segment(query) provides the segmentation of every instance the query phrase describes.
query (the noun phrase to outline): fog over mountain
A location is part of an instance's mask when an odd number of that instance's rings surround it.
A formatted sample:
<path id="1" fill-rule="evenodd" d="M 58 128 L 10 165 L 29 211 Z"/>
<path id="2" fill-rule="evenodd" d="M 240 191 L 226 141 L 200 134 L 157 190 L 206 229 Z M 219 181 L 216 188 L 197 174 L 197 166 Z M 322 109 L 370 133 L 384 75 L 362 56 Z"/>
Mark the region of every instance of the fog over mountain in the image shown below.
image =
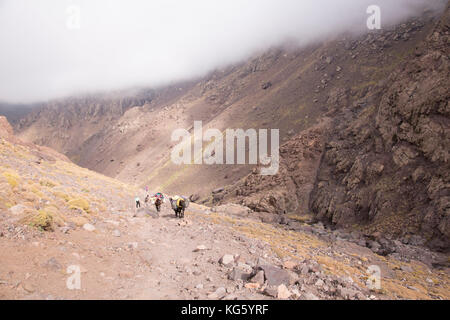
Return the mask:
<path id="1" fill-rule="evenodd" d="M 366 11 L 369 5 L 378 5 L 381 9 L 382 27 L 422 12 L 424 7 L 438 8 L 444 5 L 441 0 L 304 0 L 250 0 L 246 1 L 230 0 L 225 1 L 195 0 L 186 1 L 160 0 L 145 1 L 51 0 L 30 1 L 22 0 L 2 0 L 0 6 L 0 100 L 15 103 L 27 103 L 61 97 L 66 95 L 99 90 L 117 89 L 136 86 L 156 86 L 201 75 L 215 68 L 239 61 L 258 51 L 288 42 L 301 46 L 342 32 L 360 32 L 367 31 L 366 21 L 369 15 Z"/>

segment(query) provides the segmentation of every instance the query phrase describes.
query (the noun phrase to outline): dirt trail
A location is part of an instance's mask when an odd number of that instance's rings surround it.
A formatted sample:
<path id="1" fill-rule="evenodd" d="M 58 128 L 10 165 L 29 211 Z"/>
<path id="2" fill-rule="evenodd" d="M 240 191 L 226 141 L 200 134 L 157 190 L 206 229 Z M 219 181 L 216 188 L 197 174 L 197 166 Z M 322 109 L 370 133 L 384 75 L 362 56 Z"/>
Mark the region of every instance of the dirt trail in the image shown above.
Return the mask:
<path id="1" fill-rule="evenodd" d="M 280 294 L 280 285 L 266 288 L 267 281 L 282 281 L 287 274 L 286 287 L 290 299 L 335 299 L 426 298 L 449 299 L 449 271 L 430 268 L 421 263 L 408 264 L 376 255 L 368 249 L 345 240 L 338 240 L 332 245 L 314 233 L 295 231 L 258 222 L 250 219 L 212 212 L 207 208 L 193 204 L 187 209 L 185 219 L 176 219 L 167 202 L 158 216 L 153 208 L 141 208 L 136 215 L 132 207 L 128 212 L 112 213 L 94 222 L 95 230 L 75 229 L 65 233 L 60 230 L 53 232 L 36 232 L 25 226 L 9 229 L 2 225 L 3 235 L 0 239 L 0 299 L 267 299 L 287 297 Z M 266 284 L 253 284 L 248 280 L 240 280 L 241 272 L 230 280 L 229 275 L 233 269 L 249 273 L 257 269 L 258 261 L 261 257 L 274 270 L 266 270 Z M 381 290 L 370 291 L 363 282 L 365 269 L 372 264 L 380 265 L 383 274 Z M 79 266 L 81 273 L 81 289 L 69 290 L 66 283 L 73 274 L 66 273 L 69 266 Z M 233 255 L 233 263 L 226 265 L 218 262 L 226 254 Z M 314 226 L 315 230 L 323 230 L 318 226 Z"/>
<path id="2" fill-rule="evenodd" d="M 140 209 L 135 218 L 132 209 L 127 214 L 113 214 L 96 223 L 94 232 L 81 229 L 71 231 L 67 234 L 59 232 L 36 234 L 31 241 L 27 240 L 1 238 L 2 246 L 0 273 L 0 298 L 15 299 L 91 299 L 95 298 L 108 299 L 185 299 L 205 298 L 219 286 L 230 286 L 224 267 L 220 267 L 217 262 L 224 253 L 238 253 L 245 257 L 247 249 L 244 243 L 234 240 L 237 236 L 229 232 L 228 228 L 221 226 L 212 226 L 194 216 L 191 211 L 186 213 L 186 220 L 176 219 L 172 211 L 166 203 L 158 217 L 153 209 Z M 66 286 L 66 282 L 70 275 L 65 272 L 69 265 L 78 265 L 81 269 L 81 290 L 69 290 Z M 204 245 L 209 249 L 201 252 L 192 252 L 200 245 Z M 202 290 L 194 288 L 200 284 L 204 286 Z M 251 298 L 255 295 L 249 294 L 246 298 Z"/>

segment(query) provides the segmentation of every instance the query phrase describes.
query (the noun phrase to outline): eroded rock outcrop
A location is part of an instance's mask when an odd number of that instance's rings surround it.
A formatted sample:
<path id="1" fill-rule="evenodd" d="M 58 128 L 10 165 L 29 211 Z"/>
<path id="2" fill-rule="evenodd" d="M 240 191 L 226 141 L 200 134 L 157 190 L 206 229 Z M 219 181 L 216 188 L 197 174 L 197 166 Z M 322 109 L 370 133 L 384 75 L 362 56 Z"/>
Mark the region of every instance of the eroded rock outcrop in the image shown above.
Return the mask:
<path id="1" fill-rule="evenodd" d="M 415 51 L 414 58 L 393 73 L 385 83 L 380 83 L 364 96 L 365 104 L 352 104 L 335 121 L 330 140 L 326 145 L 310 204 L 313 212 L 320 218 L 341 226 L 361 225 L 368 231 L 381 231 L 387 234 L 407 239 L 416 233 L 423 236 L 432 247 L 448 251 L 450 240 L 450 168 L 449 161 L 450 139 L 450 89 L 448 82 L 450 73 L 449 46 L 450 11 L 448 6 L 446 12 L 427 38 Z"/>

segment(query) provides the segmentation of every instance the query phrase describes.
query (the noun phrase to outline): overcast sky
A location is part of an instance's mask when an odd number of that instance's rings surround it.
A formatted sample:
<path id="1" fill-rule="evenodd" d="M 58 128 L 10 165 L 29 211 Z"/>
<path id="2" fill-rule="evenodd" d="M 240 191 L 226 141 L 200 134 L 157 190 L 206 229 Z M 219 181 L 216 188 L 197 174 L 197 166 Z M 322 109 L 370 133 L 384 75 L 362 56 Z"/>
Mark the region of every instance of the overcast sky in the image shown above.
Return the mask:
<path id="1" fill-rule="evenodd" d="M 65 96 L 79 92 L 125 88 L 133 86 L 154 86 L 202 75 L 215 68 L 239 61 L 260 50 L 292 40 L 299 45 L 345 31 L 366 32 L 367 6 L 375 4 L 381 8 L 382 27 L 422 11 L 421 5 L 437 2 L 442 4 L 442 0 L 176 0 L 0 0 L 0 100 L 11 102 L 33 102 Z"/>

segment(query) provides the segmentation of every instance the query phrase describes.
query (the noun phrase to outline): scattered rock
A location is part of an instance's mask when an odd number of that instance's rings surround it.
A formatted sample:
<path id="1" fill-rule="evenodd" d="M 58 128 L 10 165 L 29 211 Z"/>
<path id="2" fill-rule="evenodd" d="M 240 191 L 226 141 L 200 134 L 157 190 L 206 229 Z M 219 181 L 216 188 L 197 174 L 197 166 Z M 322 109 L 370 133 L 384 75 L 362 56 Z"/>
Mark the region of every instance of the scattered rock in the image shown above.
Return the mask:
<path id="1" fill-rule="evenodd" d="M 95 226 L 94 226 L 91 224 L 87 223 L 83 225 L 83 229 L 87 231 L 90 231 L 91 232 L 96 230 Z"/>
<path id="2" fill-rule="evenodd" d="M 138 247 L 138 242 L 132 242 L 128 243 L 128 248 L 131 249 L 132 249 L 136 250 Z"/>
<path id="3" fill-rule="evenodd" d="M 69 227 L 62 227 L 61 226 L 60 231 L 65 234 L 69 233 L 70 229 Z"/>
<path id="4" fill-rule="evenodd" d="M 316 287 L 321 287 L 325 284 L 323 280 L 322 279 L 318 279 L 315 284 Z"/>
<path id="5" fill-rule="evenodd" d="M 36 290 L 36 286 L 30 283 L 30 282 L 26 282 L 22 284 L 22 288 L 29 293 L 34 293 Z"/>
<path id="6" fill-rule="evenodd" d="M 260 284 L 258 283 L 246 283 L 244 286 L 245 288 L 250 289 L 256 289 L 260 288 Z"/>
<path id="7" fill-rule="evenodd" d="M 57 258 L 52 257 L 46 262 L 42 265 L 44 267 L 51 270 L 56 271 L 60 270 L 62 269 L 62 265 L 55 259 Z"/>
<path id="8" fill-rule="evenodd" d="M 204 251 L 207 250 L 207 247 L 203 245 L 200 245 L 196 247 L 193 251 L 194 252 Z"/>
<path id="9" fill-rule="evenodd" d="M 287 271 L 277 267 L 270 265 L 262 265 L 258 267 L 264 271 L 264 275 L 266 280 L 267 280 L 268 285 L 273 286 L 278 286 L 282 284 L 284 284 L 289 285 L 291 281 L 291 277 L 289 273 Z"/>
<path id="10" fill-rule="evenodd" d="M 225 254 L 221 259 L 220 257 L 219 263 L 227 267 L 229 267 L 233 265 L 235 261 L 235 259 L 233 255 L 229 254 Z"/>
<path id="11" fill-rule="evenodd" d="M 337 290 L 337 293 L 343 298 L 348 300 L 353 299 L 357 296 L 358 292 L 357 291 L 352 289 L 339 287 Z"/>
<path id="12" fill-rule="evenodd" d="M 226 296 L 226 289 L 223 287 L 219 287 L 217 290 L 209 295 L 208 294 L 208 298 L 213 299 L 220 299 Z"/>
<path id="13" fill-rule="evenodd" d="M 261 86 L 263 90 L 265 90 L 269 89 L 272 85 L 272 83 L 270 82 L 266 82 L 261 85 L 263 86 Z"/>
<path id="14" fill-rule="evenodd" d="M 255 275 L 250 279 L 250 282 L 254 283 L 258 283 L 259 285 L 263 285 L 264 283 L 264 271 L 262 270 L 258 270 Z"/>
<path id="15" fill-rule="evenodd" d="M 195 287 L 195 288 L 200 290 L 204 288 L 203 284 L 199 283 L 201 284 L 197 284 Z"/>
<path id="16" fill-rule="evenodd" d="M 212 191 L 212 194 L 216 194 L 221 192 L 224 191 L 224 188 L 222 187 L 215 189 Z"/>
<path id="17" fill-rule="evenodd" d="M 302 300 L 319 300 L 321 299 L 312 293 L 310 292 L 307 293 L 305 293 L 299 298 Z"/>
<path id="18" fill-rule="evenodd" d="M 112 236 L 119 237 L 121 236 L 121 232 L 119 230 L 115 229 L 112 234 L 114 235 Z"/>
<path id="19" fill-rule="evenodd" d="M 292 294 L 284 284 L 281 284 L 277 289 L 277 298 L 280 299 L 288 299 Z"/>
<path id="20" fill-rule="evenodd" d="M 249 279 L 250 275 L 250 274 L 245 272 L 239 268 L 233 268 L 233 269 L 228 276 L 228 279 L 235 281 L 240 280 L 246 281 Z"/>
<path id="21" fill-rule="evenodd" d="M 267 286 L 264 290 L 264 292 L 263 293 L 268 296 L 276 298 L 278 295 L 278 288 L 273 286 Z"/>
<path id="22" fill-rule="evenodd" d="M 294 298 L 300 298 L 301 296 L 301 294 L 297 288 L 293 288 L 295 289 L 292 289 L 292 294 Z"/>
<path id="23" fill-rule="evenodd" d="M 191 194 L 189 198 L 191 202 L 195 203 L 196 202 L 200 199 L 200 195 L 198 194 Z"/>
<path id="24" fill-rule="evenodd" d="M 119 277 L 121 278 L 128 279 L 133 278 L 134 274 L 133 272 L 129 271 L 120 271 L 119 273 Z"/>
<path id="25" fill-rule="evenodd" d="M 297 265 L 298 264 L 290 260 L 287 260 L 289 261 L 285 261 L 283 264 L 283 267 L 286 269 L 294 269 Z"/>
<path id="26" fill-rule="evenodd" d="M 415 271 L 409 266 L 407 266 L 403 265 L 402 267 L 401 265 L 401 270 L 405 272 L 411 273 Z"/>

